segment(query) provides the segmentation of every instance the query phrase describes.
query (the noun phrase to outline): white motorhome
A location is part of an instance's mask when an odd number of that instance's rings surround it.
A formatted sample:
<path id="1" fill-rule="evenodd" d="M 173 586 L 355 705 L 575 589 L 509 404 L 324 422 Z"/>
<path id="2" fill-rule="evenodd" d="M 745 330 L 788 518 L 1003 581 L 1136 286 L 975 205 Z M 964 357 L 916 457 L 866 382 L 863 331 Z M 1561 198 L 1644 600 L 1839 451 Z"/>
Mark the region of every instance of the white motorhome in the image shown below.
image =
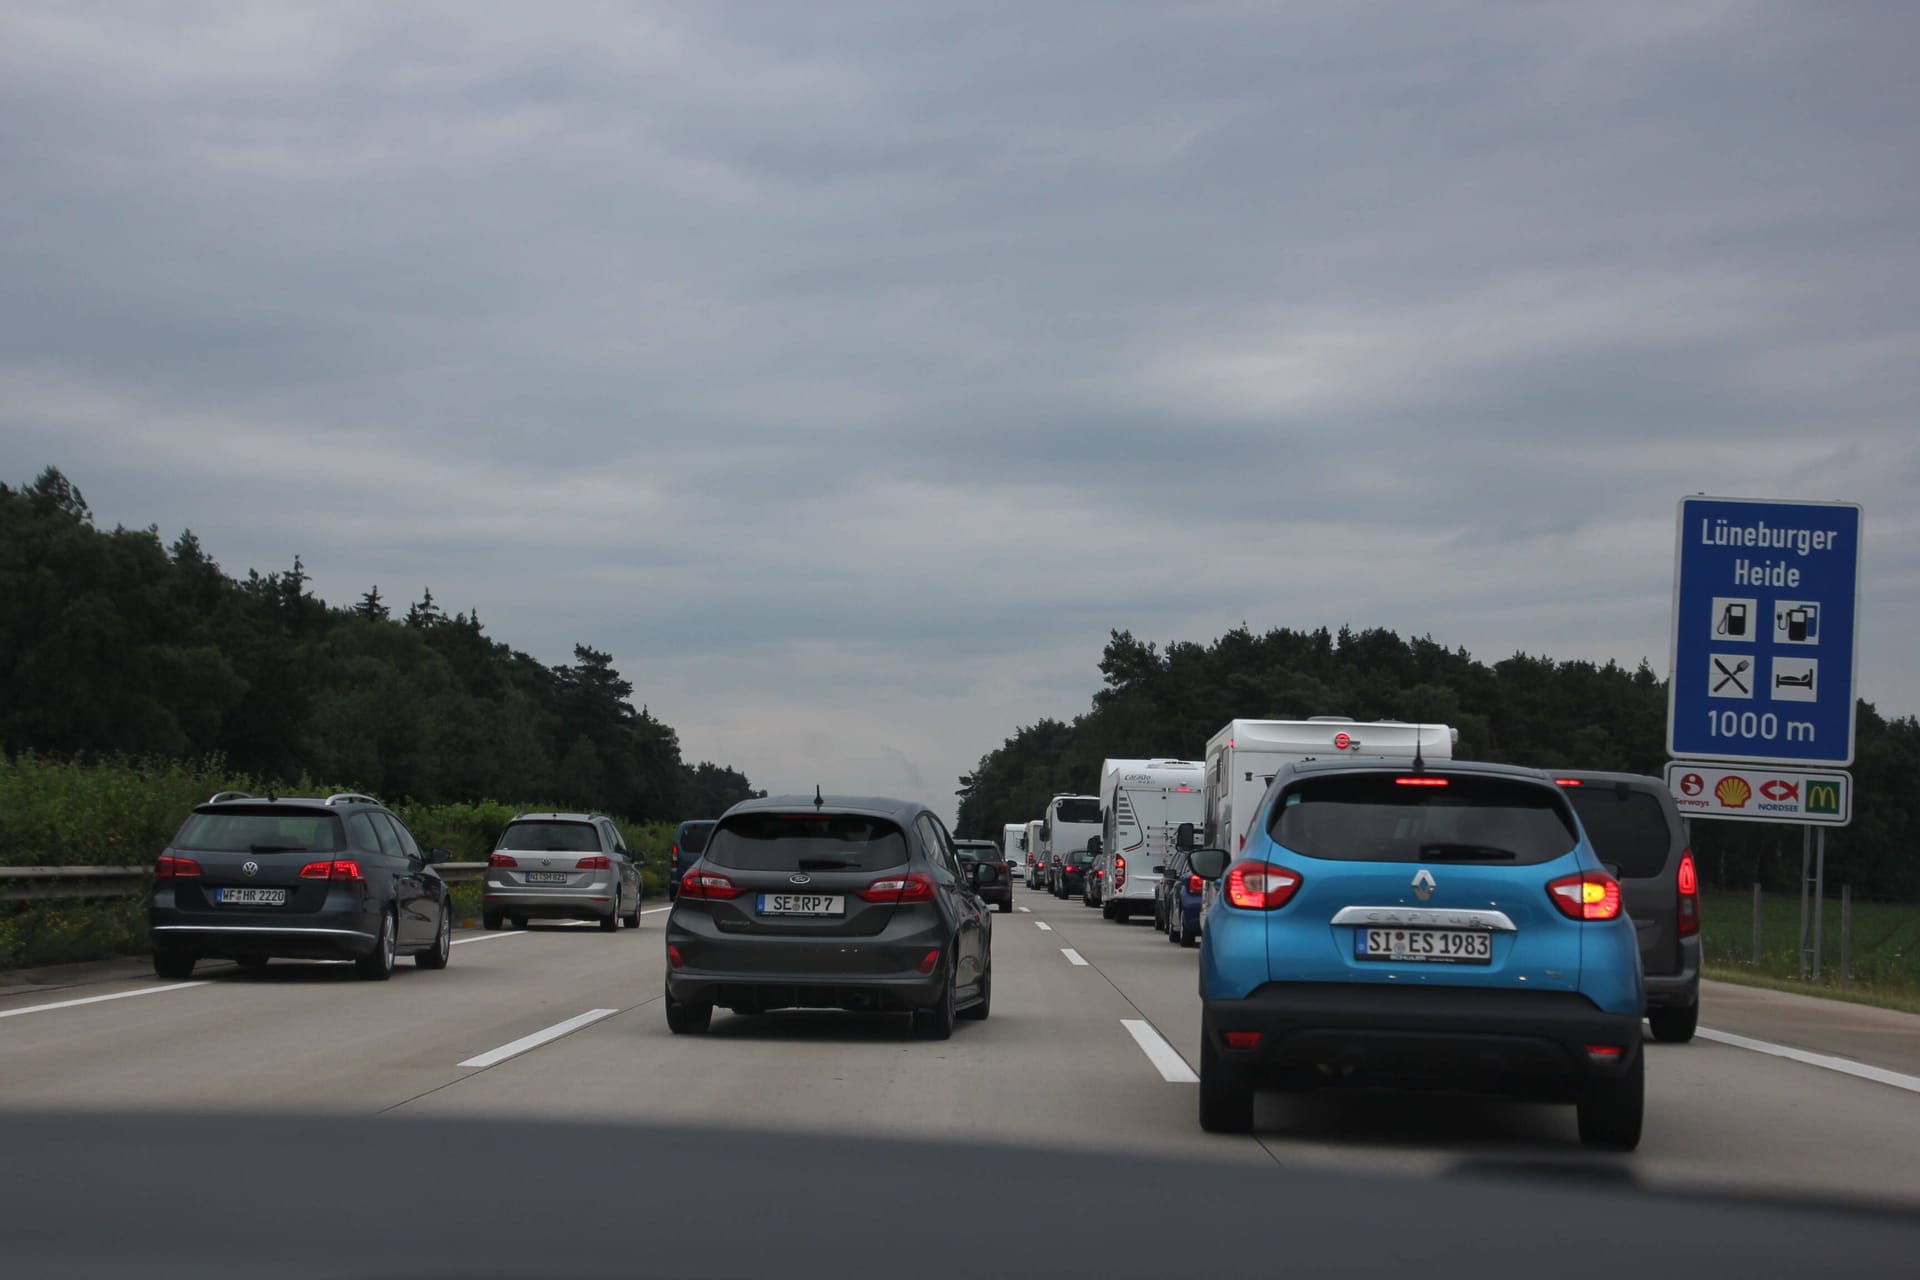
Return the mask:
<path id="1" fill-rule="evenodd" d="M 1101 912 L 1106 919 L 1124 921 L 1136 913 L 1153 914 L 1160 867 L 1172 859 L 1178 827 L 1189 822 L 1197 838 L 1205 822 L 1204 768 L 1197 762 L 1165 758 L 1148 759 L 1110 759 L 1103 761 L 1100 800 L 1103 850 L 1110 856 Z"/>
<path id="2" fill-rule="evenodd" d="M 1047 870 L 1047 886 L 1058 896 L 1065 896 L 1060 871 L 1067 863 L 1087 849 L 1090 841 L 1101 833 L 1098 796 L 1058 794 L 1049 801 L 1042 824 L 1040 857 Z"/>
<path id="3" fill-rule="evenodd" d="M 1426 760 L 1451 760 L 1459 731 L 1444 725 L 1383 721 L 1361 722 L 1348 718 L 1320 716 L 1301 721 L 1233 719 L 1209 741 L 1206 760 L 1204 844 L 1236 856 L 1245 845 L 1255 809 L 1281 764 L 1302 760 L 1358 758 L 1413 758 L 1417 751 Z"/>
<path id="4" fill-rule="evenodd" d="M 1025 852 L 1025 844 L 1026 828 L 1025 824 L 1004 824 L 1002 847 L 1005 859 L 1012 870 L 1012 875 L 1017 879 L 1024 879 L 1027 862 Z"/>
<path id="5" fill-rule="evenodd" d="M 1025 839 L 1027 882 L 1031 887 L 1044 888 L 1047 883 L 1047 869 L 1042 854 L 1042 833 L 1045 825 L 1044 820 L 1036 819 L 1025 824 Z"/>

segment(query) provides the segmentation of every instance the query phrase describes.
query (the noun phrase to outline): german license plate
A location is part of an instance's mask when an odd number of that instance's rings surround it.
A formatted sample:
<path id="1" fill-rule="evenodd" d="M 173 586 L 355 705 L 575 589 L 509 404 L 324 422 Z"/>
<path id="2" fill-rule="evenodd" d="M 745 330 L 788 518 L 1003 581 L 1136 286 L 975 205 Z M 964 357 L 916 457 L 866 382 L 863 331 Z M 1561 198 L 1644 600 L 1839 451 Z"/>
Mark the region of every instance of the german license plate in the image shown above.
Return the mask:
<path id="1" fill-rule="evenodd" d="M 1480 931 L 1407 928 L 1362 928 L 1355 931 L 1355 953 L 1358 958 L 1414 962 L 1489 964 L 1491 959 L 1491 933 Z"/>
<path id="2" fill-rule="evenodd" d="M 835 916 L 844 914 L 844 897 L 836 895 L 798 894 L 760 894 L 758 898 L 758 913 L 769 915 Z"/>
<path id="3" fill-rule="evenodd" d="M 215 889 L 215 902 L 229 905 L 284 905 L 287 897 L 287 889 L 280 888 L 229 887 Z"/>
<path id="4" fill-rule="evenodd" d="M 525 876 L 525 881 L 530 884 L 566 884 L 569 880 L 568 874 L 559 872 L 527 872 Z"/>

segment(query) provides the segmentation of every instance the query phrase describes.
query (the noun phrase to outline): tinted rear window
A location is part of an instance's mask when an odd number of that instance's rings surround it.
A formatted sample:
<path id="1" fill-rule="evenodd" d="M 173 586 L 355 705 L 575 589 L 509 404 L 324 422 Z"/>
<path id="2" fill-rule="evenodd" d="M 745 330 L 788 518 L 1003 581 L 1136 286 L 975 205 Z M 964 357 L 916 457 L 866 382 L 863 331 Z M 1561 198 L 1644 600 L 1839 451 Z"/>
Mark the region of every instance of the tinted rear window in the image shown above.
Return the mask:
<path id="1" fill-rule="evenodd" d="M 902 831 L 888 820 L 860 815 L 748 813 L 724 820 L 714 831 L 702 855 L 703 862 L 721 867 L 759 871 L 875 871 L 900 866 L 908 861 L 908 847 Z"/>
<path id="2" fill-rule="evenodd" d="M 1054 820 L 1060 823 L 1098 825 L 1101 821 L 1099 801 L 1092 798 L 1063 800 L 1056 802 L 1054 810 Z"/>
<path id="3" fill-rule="evenodd" d="M 1404 863 L 1536 864 L 1566 855 L 1578 841 L 1570 814 L 1554 788 L 1514 780 L 1456 775 L 1446 778 L 1430 773 L 1423 778 L 1442 785 L 1402 785 L 1395 774 L 1360 774 L 1306 779 L 1291 785 L 1278 802 L 1267 830 L 1280 845 L 1309 857 L 1338 860 Z"/>
<path id="4" fill-rule="evenodd" d="M 544 820 L 540 821 L 517 821 L 509 824 L 500 839 L 498 848 L 536 852 L 597 852 L 601 849 L 598 833 L 592 823 Z"/>
<path id="5" fill-rule="evenodd" d="M 713 823 L 687 824 L 682 828 L 678 842 L 683 853 L 699 854 L 704 850 L 713 828 Z"/>
<path id="6" fill-rule="evenodd" d="M 175 848 L 203 851 L 261 854 L 280 852 L 300 853 L 337 851 L 343 848 L 343 833 L 337 814 L 303 810 L 263 810 L 241 811 L 226 810 L 215 812 L 196 812 L 188 818 L 173 842 Z"/>
<path id="7" fill-rule="evenodd" d="M 1667 865 L 1673 838 L 1666 811 L 1657 797 L 1644 791 L 1629 788 L 1624 794 L 1611 785 L 1590 785 L 1567 789 L 1569 797 L 1601 861 L 1618 867 L 1623 878 L 1646 878 L 1660 875 Z"/>

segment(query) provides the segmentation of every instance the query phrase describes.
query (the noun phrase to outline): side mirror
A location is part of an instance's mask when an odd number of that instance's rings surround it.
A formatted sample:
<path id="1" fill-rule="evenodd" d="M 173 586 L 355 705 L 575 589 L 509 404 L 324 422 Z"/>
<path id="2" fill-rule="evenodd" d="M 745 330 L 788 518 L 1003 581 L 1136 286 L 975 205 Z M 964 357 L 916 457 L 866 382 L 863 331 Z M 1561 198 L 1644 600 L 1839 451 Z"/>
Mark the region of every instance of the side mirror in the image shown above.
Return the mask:
<path id="1" fill-rule="evenodd" d="M 1218 880 L 1224 873 L 1229 861 L 1229 855 L 1226 850 L 1214 849 L 1197 849 L 1190 855 L 1189 865 L 1192 873 L 1198 875 L 1204 880 L 1211 881 Z"/>
<path id="2" fill-rule="evenodd" d="M 1099 856 L 1103 851 L 1103 842 L 1101 837 L 1097 836 L 1089 837 L 1086 848 L 1088 853 L 1092 856 Z"/>
<path id="3" fill-rule="evenodd" d="M 1190 822 L 1181 822 L 1176 829 L 1175 844 L 1176 850 L 1190 850 L 1196 847 L 1197 842 L 1194 824 Z"/>
<path id="4" fill-rule="evenodd" d="M 436 846 L 426 850 L 425 861 L 430 865 L 436 865 L 452 861 L 454 856 L 446 848 Z"/>
<path id="5" fill-rule="evenodd" d="M 1167 872 L 1167 866 L 1162 864 L 1152 866 L 1149 874 L 1157 876 L 1162 876 Z"/>

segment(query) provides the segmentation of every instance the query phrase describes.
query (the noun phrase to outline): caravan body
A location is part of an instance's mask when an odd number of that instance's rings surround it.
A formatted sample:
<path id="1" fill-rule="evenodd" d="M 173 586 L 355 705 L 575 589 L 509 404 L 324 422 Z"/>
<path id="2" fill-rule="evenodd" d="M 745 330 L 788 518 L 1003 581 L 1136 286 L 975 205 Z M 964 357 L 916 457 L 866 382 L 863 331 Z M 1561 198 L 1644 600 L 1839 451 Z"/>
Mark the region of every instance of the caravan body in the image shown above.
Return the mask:
<path id="1" fill-rule="evenodd" d="M 1205 821 L 1204 769 L 1198 762 L 1164 758 L 1103 761 L 1100 799 L 1103 849 L 1110 855 L 1102 911 L 1106 918 L 1124 920 L 1132 914 L 1152 913 L 1160 869 L 1174 856 L 1176 832 L 1182 823 L 1191 823 L 1197 839 Z"/>

